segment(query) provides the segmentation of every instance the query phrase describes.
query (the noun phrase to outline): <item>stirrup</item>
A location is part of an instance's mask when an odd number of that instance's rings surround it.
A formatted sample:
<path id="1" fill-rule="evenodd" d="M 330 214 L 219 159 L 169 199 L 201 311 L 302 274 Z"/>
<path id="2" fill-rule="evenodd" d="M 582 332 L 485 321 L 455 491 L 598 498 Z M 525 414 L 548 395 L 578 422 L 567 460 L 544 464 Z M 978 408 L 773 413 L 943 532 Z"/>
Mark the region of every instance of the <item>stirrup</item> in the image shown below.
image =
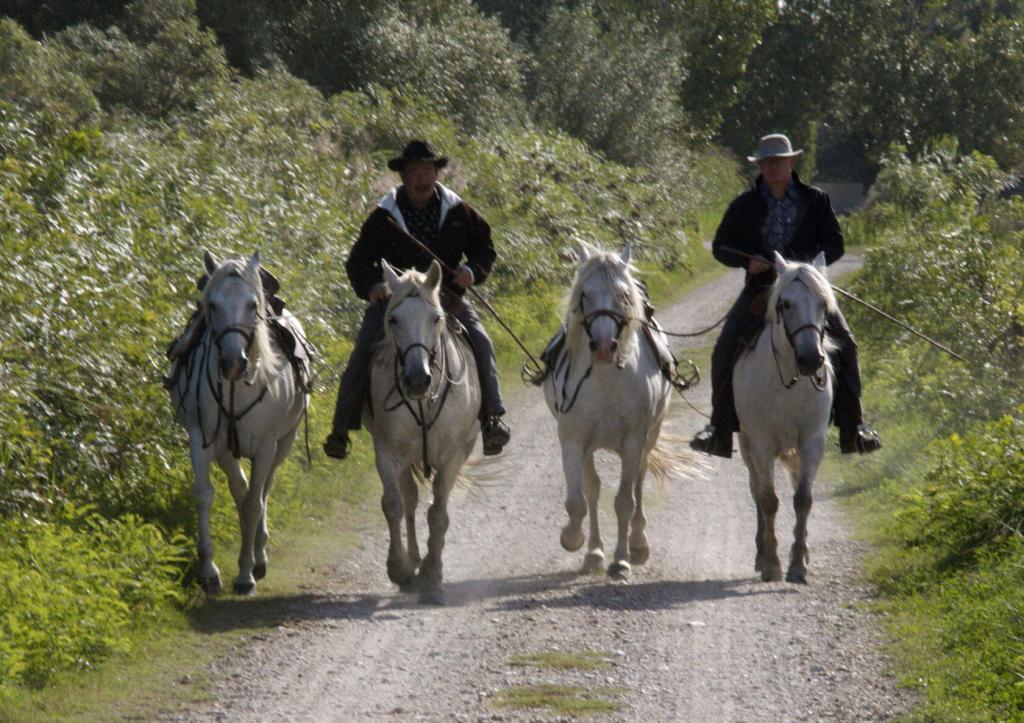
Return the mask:
<path id="1" fill-rule="evenodd" d="M 679 369 L 680 363 L 677 362 L 675 371 L 666 368 L 665 372 L 669 382 L 676 391 L 680 393 L 689 389 L 700 382 L 700 375 L 699 370 L 695 363 L 690 360 L 684 361 L 690 368 L 689 372 L 684 375 L 679 373 Z"/>
<path id="2" fill-rule="evenodd" d="M 855 428 L 840 428 L 840 448 L 842 453 L 847 454 L 855 452 L 862 454 L 870 453 L 879 450 L 882 446 L 878 433 L 868 425 L 862 423 Z"/>
<path id="3" fill-rule="evenodd" d="M 719 433 L 714 426 L 709 424 L 690 441 L 689 446 L 696 451 L 725 458 L 732 458 L 732 433 Z"/>

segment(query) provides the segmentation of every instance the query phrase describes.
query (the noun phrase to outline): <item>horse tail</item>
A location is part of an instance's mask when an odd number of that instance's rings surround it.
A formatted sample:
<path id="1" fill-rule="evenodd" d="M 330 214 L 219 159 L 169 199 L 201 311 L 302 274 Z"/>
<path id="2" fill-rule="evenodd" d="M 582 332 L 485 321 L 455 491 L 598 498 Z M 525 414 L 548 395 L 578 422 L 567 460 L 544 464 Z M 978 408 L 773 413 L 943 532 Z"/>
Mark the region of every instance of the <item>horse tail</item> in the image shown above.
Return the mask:
<path id="1" fill-rule="evenodd" d="M 654 446 L 648 454 L 648 471 L 660 489 L 672 476 L 695 479 L 705 479 L 710 465 L 703 459 L 704 455 L 698 455 L 689 449 L 685 439 L 678 435 L 662 432 Z"/>

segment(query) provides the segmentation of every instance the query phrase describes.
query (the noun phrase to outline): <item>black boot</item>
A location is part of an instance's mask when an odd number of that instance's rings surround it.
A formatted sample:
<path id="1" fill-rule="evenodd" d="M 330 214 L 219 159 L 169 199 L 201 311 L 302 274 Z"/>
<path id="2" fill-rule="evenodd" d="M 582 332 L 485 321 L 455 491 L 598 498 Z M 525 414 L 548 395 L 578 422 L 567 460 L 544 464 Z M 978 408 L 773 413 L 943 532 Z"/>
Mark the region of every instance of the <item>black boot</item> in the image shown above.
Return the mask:
<path id="1" fill-rule="evenodd" d="M 341 460 L 345 459 L 349 455 L 351 444 L 347 431 L 342 430 L 333 430 L 326 439 L 323 445 L 324 453 L 329 457 Z"/>
<path id="2" fill-rule="evenodd" d="M 491 456 L 499 454 L 510 439 L 510 430 L 506 424 L 501 420 L 500 416 L 492 415 L 487 417 L 482 421 L 481 428 L 481 433 L 483 445 L 483 452 L 485 456 Z"/>
<path id="3" fill-rule="evenodd" d="M 839 440 L 841 452 L 845 454 L 857 452 L 862 454 L 876 451 L 882 447 L 878 433 L 868 425 L 862 424 L 855 427 L 840 427 Z"/>
<path id="4" fill-rule="evenodd" d="M 727 458 L 731 458 L 732 452 L 732 433 L 726 432 L 719 432 L 714 426 L 709 424 L 691 440 L 689 444 L 692 449 L 711 455 Z"/>

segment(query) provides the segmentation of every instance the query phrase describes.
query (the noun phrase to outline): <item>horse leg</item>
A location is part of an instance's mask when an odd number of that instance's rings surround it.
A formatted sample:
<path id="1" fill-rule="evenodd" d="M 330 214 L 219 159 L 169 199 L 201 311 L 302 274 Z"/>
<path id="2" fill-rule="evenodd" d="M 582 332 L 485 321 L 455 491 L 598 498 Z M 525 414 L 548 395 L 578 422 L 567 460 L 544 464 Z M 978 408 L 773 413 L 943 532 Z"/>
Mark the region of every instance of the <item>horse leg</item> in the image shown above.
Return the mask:
<path id="1" fill-rule="evenodd" d="M 806 584 L 806 565 L 809 561 L 809 553 L 807 543 L 807 523 L 812 505 L 812 483 L 823 453 L 824 437 L 821 436 L 801 447 L 799 459 L 793 472 L 795 487 L 793 500 L 795 516 L 794 541 L 791 549 L 790 562 L 786 577 L 786 582 Z"/>
<path id="2" fill-rule="evenodd" d="M 630 522 L 636 508 L 635 495 L 636 481 L 643 455 L 642 444 L 628 439 L 624 443 L 620 455 L 622 462 L 620 485 L 614 501 L 614 508 L 616 513 L 618 534 L 613 563 L 609 566 L 607 574 L 614 579 L 627 580 L 631 572 L 631 566 L 628 557 L 628 543 Z"/>
<path id="3" fill-rule="evenodd" d="M 635 507 L 630 526 L 629 549 L 631 565 L 642 565 L 649 559 L 649 544 L 645 533 L 646 521 L 643 505 L 643 486 L 647 468 L 647 454 L 644 454 L 643 460 L 639 469 L 634 491 Z"/>
<path id="4" fill-rule="evenodd" d="M 406 539 L 408 555 L 414 567 L 418 567 L 422 561 L 417 540 L 415 514 L 417 509 L 419 492 L 416 480 L 413 475 L 410 467 L 400 476 L 399 484 L 404 503 L 404 513 L 406 528 Z"/>
<path id="5" fill-rule="evenodd" d="M 441 589 L 443 574 L 442 554 L 449 522 L 447 507 L 450 491 L 461 462 L 458 466 L 450 462 L 435 472 L 433 483 L 433 501 L 427 512 L 428 530 L 427 553 L 422 562 L 417 578 L 421 590 L 419 600 L 423 604 L 443 604 Z"/>
<path id="6" fill-rule="evenodd" d="M 569 520 L 562 530 L 560 537 L 561 544 L 564 549 L 571 552 L 580 549 L 584 542 L 584 535 L 582 529 L 582 522 L 586 514 L 587 506 L 582 489 L 584 454 L 582 446 L 576 443 L 562 441 L 562 451 L 563 471 L 565 476 L 567 493 L 565 507 Z"/>
<path id="7" fill-rule="evenodd" d="M 406 550 L 402 545 L 401 526 L 404 516 L 404 504 L 398 481 L 402 474 L 390 460 L 390 455 L 379 447 L 376 451 L 376 464 L 383 488 L 381 506 L 387 522 L 389 533 L 389 547 L 387 559 L 387 573 L 390 580 L 398 585 L 404 591 L 409 591 L 415 574 L 415 568 Z"/>
<path id="8" fill-rule="evenodd" d="M 266 575 L 268 558 L 267 557 L 267 547 L 269 540 L 269 533 L 267 522 L 268 499 L 275 478 L 276 472 L 290 451 L 298 429 L 297 427 L 278 439 L 276 454 L 271 469 L 263 486 L 262 496 L 263 500 L 262 513 L 258 526 L 255 543 L 253 576 L 257 581 L 263 579 Z"/>
<path id="9" fill-rule="evenodd" d="M 198 538 L 197 553 L 199 562 L 197 576 L 199 583 L 207 594 L 212 595 L 220 592 L 222 584 L 219 571 L 213 560 L 213 546 L 209 528 L 210 512 L 215 495 L 215 491 L 210 478 L 210 454 L 197 439 L 191 439 L 190 444 L 190 453 L 194 474 L 193 492 L 196 502 L 198 517 Z"/>
<path id="10" fill-rule="evenodd" d="M 600 535 L 598 505 L 600 493 L 601 482 L 594 463 L 594 455 L 592 451 L 584 456 L 583 465 L 583 479 L 589 519 L 589 530 L 588 551 L 585 555 L 582 572 L 587 573 L 603 571 L 605 567 L 605 556 L 603 552 L 603 542 Z"/>
<path id="11" fill-rule="evenodd" d="M 234 585 L 234 593 L 241 595 L 249 595 L 255 593 L 255 580 L 254 571 L 256 559 L 257 538 L 261 522 L 265 515 L 264 492 L 268 479 L 273 473 L 273 462 L 277 454 L 277 444 L 262 446 L 252 460 L 249 485 L 239 509 L 240 514 L 241 544 L 238 561 L 239 572 Z"/>
<path id="12" fill-rule="evenodd" d="M 757 521 L 755 570 L 760 572 L 763 581 L 778 581 L 782 579 L 781 564 L 778 557 L 774 523 L 778 507 L 778 499 L 774 489 L 773 471 L 774 461 L 771 454 L 753 449 L 747 437 L 741 433 L 740 438 L 741 453 L 748 468 L 751 492 L 757 511 Z"/>

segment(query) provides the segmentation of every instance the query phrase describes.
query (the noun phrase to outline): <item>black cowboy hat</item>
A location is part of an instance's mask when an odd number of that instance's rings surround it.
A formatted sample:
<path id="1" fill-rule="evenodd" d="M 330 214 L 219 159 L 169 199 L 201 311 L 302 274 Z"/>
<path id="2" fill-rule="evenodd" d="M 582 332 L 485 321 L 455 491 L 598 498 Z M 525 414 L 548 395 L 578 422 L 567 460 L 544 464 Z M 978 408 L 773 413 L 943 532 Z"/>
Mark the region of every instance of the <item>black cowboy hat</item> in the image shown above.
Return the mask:
<path id="1" fill-rule="evenodd" d="M 390 159 L 387 164 L 389 169 L 395 171 L 401 171 L 406 163 L 412 161 L 422 161 L 434 163 L 435 167 L 439 169 L 444 167 L 448 163 L 448 158 L 444 156 L 438 156 L 430 143 L 422 140 L 412 140 L 406 146 L 403 151 L 401 156 Z"/>

